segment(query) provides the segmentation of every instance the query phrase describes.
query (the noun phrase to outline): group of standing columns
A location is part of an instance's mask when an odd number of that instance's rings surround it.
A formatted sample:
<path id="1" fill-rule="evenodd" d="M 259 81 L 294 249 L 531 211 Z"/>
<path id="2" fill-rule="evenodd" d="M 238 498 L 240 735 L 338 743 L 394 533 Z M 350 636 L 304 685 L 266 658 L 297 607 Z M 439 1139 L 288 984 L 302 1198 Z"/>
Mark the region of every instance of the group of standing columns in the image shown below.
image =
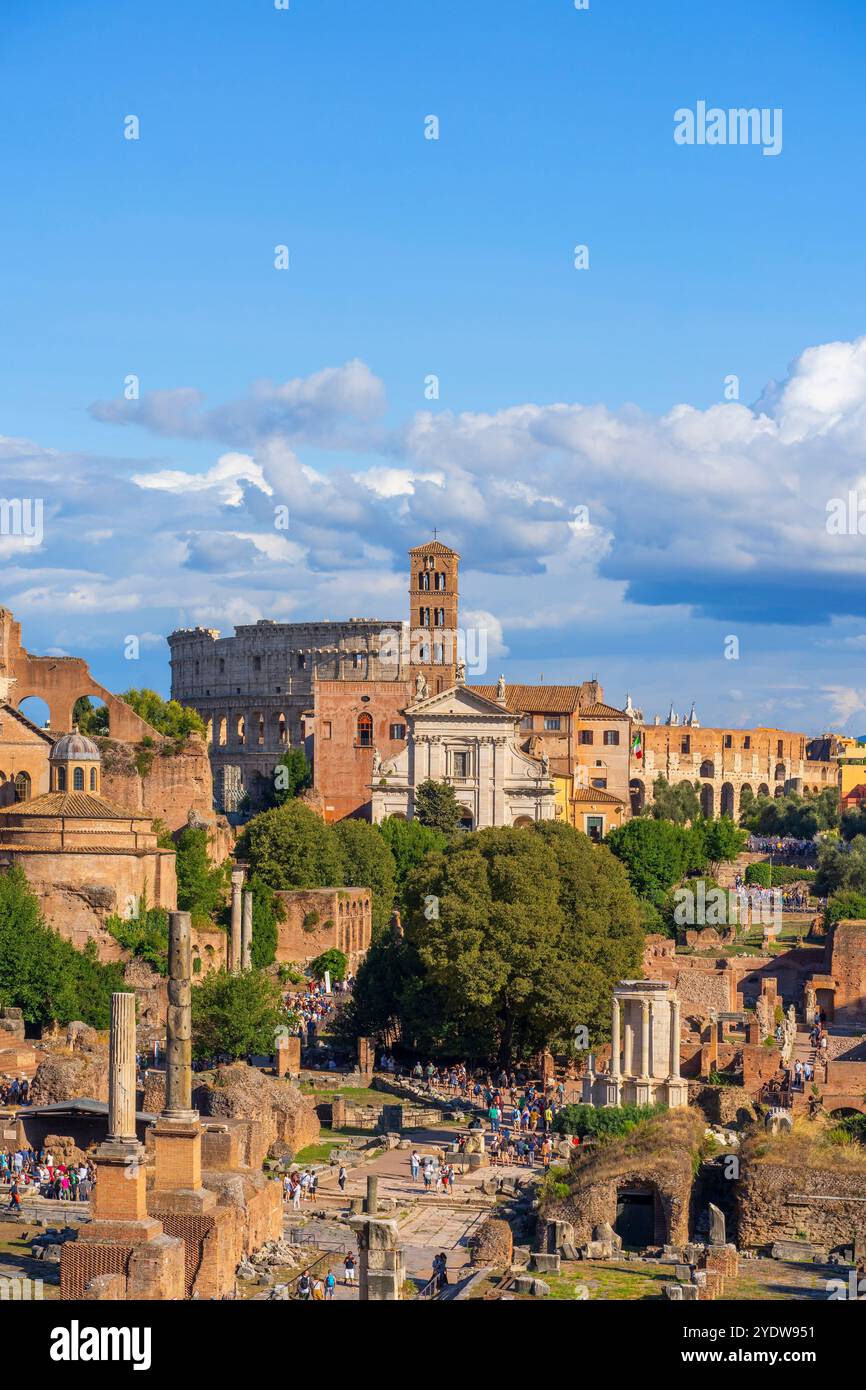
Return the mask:
<path id="1" fill-rule="evenodd" d="M 625 1027 L 623 1069 L 621 1069 L 621 1023 L 620 1000 L 615 994 L 612 1003 L 612 1049 L 610 1075 L 615 1078 L 635 1076 L 634 1063 L 634 1028 L 630 1026 Z M 653 1001 L 648 997 L 639 1001 L 641 1010 L 640 1079 L 649 1080 L 654 1078 L 653 1060 L 651 1054 L 651 1009 Z M 677 996 L 670 996 L 667 1001 L 670 1011 L 668 1074 L 673 1079 L 680 1079 L 680 1002 Z"/>

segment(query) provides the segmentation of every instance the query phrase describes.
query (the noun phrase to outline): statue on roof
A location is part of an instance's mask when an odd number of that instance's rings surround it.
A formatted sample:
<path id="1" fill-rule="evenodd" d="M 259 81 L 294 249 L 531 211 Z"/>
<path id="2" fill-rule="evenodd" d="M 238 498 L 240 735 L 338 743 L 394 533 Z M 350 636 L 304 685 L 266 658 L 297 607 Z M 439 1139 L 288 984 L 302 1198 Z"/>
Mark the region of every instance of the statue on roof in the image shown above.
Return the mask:
<path id="1" fill-rule="evenodd" d="M 504 674 L 500 674 L 497 682 L 496 693 L 496 697 L 499 702 L 504 702 L 506 697 L 506 686 Z"/>
<path id="2" fill-rule="evenodd" d="M 465 684 L 466 670 L 466 664 L 464 660 L 459 660 L 456 664 L 456 674 L 455 678 L 457 684 Z"/>
<path id="3" fill-rule="evenodd" d="M 416 699 L 425 699 L 428 695 L 428 684 L 425 676 L 422 672 L 418 672 L 415 679 L 415 695 Z"/>

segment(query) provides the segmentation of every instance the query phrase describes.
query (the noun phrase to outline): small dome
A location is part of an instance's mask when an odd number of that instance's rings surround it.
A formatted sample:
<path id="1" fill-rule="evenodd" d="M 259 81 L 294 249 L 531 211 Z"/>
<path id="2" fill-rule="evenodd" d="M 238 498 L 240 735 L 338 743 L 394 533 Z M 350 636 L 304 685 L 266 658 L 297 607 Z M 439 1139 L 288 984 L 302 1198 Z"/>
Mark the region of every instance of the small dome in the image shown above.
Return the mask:
<path id="1" fill-rule="evenodd" d="M 96 743 L 77 731 L 61 736 L 54 744 L 49 755 L 49 762 L 88 761 L 101 762 L 101 753 Z"/>

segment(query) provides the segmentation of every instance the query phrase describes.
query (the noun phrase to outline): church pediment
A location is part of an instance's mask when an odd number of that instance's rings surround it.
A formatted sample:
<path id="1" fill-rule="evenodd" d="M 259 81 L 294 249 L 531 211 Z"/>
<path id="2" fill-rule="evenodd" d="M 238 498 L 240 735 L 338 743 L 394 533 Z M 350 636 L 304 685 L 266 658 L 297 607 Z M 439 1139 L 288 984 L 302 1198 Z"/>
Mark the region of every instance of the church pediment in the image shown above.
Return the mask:
<path id="1" fill-rule="evenodd" d="M 478 694 L 465 685 L 455 685 L 444 691 L 415 700 L 404 711 L 416 719 L 431 717 L 439 718 L 482 717 L 486 720 L 499 719 L 510 728 L 515 724 L 515 716 L 503 706 Z"/>

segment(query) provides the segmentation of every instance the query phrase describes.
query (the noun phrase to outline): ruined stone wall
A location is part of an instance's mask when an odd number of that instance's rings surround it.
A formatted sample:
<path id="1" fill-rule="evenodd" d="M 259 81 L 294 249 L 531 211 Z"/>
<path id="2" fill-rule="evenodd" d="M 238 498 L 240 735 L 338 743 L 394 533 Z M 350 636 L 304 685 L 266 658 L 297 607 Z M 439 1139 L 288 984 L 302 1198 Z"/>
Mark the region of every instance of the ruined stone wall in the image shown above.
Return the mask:
<path id="1" fill-rule="evenodd" d="M 114 914 L 125 916 L 128 902 L 146 900 L 149 905 L 173 910 L 176 905 L 175 855 L 173 851 L 94 853 L 18 852 L 11 850 L 7 857 L 21 865 L 48 924 L 80 950 L 91 940 L 96 943 L 100 959 L 105 962 L 124 959 L 124 952 L 104 927 L 105 919 Z"/>
<path id="2" fill-rule="evenodd" d="M 737 1193 L 739 1244 L 747 1248 L 758 1248 L 778 1240 L 804 1238 L 828 1249 L 840 1244 L 853 1244 L 854 1237 L 866 1238 L 866 1172 L 815 1168 L 798 1165 L 745 1159 L 742 1164 Z"/>
<path id="3" fill-rule="evenodd" d="M 154 749 L 104 738 L 97 740 L 103 756 L 102 773 L 102 796 L 118 808 L 160 820 L 172 834 L 188 827 L 191 812 L 196 824 L 206 825 L 210 838 L 209 851 L 214 862 L 221 862 L 230 855 L 234 844 L 234 832 L 223 817 L 215 812 L 212 775 L 206 742 L 199 735 L 191 735 L 177 752 L 173 743 L 161 741 Z"/>
<path id="4" fill-rule="evenodd" d="M 830 967 L 828 972 L 836 981 L 834 1009 L 834 1023 L 857 1027 L 866 1025 L 866 921 L 846 921 L 835 924 L 829 944 Z"/>
<path id="5" fill-rule="evenodd" d="M 356 970 L 370 944 L 372 930 L 371 893 L 367 888 L 322 888 L 305 890 L 280 891 L 276 894 L 284 908 L 284 919 L 278 923 L 278 941 L 275 960 L 279 963 L 295 963 L 304 967 L 323 952 L 332 948 L 339 949 L 347 956 L 352 970 Z"/>

